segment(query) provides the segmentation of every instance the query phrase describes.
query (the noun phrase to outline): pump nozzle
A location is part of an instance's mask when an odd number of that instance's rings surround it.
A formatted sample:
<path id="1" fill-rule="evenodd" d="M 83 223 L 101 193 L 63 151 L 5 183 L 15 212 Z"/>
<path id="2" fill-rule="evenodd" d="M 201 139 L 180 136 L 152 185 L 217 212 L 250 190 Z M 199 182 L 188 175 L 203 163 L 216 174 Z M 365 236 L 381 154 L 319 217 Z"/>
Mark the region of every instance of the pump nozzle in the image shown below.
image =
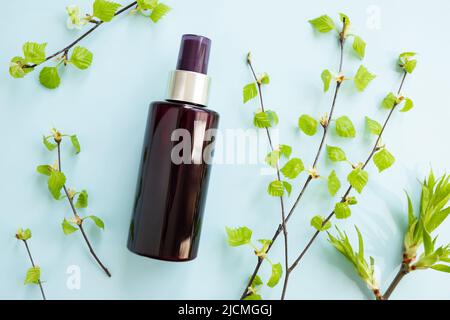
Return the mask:
<path id="1" fill-rule="evenodd" d="M 195 72 L 205 74 L 207 74 L 211 41 L 209 38 L 203 36 L 188 34 L 183 35 L 181 42 L 177 65 L 177 70 L 182 70 Z"/>

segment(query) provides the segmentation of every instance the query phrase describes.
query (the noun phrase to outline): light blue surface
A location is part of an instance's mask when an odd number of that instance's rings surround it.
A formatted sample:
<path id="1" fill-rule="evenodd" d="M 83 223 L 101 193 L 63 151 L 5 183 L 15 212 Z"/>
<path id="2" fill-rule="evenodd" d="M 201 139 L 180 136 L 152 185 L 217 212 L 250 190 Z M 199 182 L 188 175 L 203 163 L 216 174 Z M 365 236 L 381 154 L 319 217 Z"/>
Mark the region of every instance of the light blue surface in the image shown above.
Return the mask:
<path id="1" fill-rule="evenodd" d="M 203 33 L 214 41 L 210 67 L 213 84 L 210 106 L 221 114 L 221 129 L 250 128 L 255 104 L 242 105 L 241 88 L 252 79 L 244 61 L 246 52 L 252 50 L 256 69 L 270 73 L 272 82 L 265 92 L 266 104 L 279 113 L 282 142 L 295 146 L 294 153 L 310 164 L 319 139 L 306 137 L 295 130 L 298 117 L 302 112 L 320 116 L 330 107 L 331 93 L 323 94 L 319 74 L 325 68 L 336 69 L 338 49 L 333 36 L 315 34 L 306 20 L 325 13 L 335 16 L 341 11 L 348 14 L 357 33 L 367 41 L 367 54 L 364 64 L 379 76 L 362 95 L 347 83 L 338 100 L 336 115 L 348 114 L 357 126 L 358 137 L 350 142 L 330 135 L 329 143 L 343 146 L 354 162 L 365 159 L 372 142 L 364 133 L 364 115 L 381 120 L 387 115 L 378 105 L 383 95 L 399 86 L 400 75 L 393 66 L 399 52 L 410 50 L 420 52 L 419 64 L 414 75 L 407 79 L 404 93 L 414 99 L 416 107 L 407 114 L 395 114 L 384 140 L 397 159 L 394 167 L 381 174 L 369 165 L 370 181 L 350 219 L 338 222 L 354 239 L 353 224 L 357 224 L 365 236 L 367 252 L 375 257 L 381 285 L 384 290 L 398 268 L 406 219 L 404 189 L 418 196 L 418 177 L 422 178 L 432 164 L 437 173 L 443 173 L 449 166 L 448 127 L 450 99 L 448 94 L 450 67 L 446 55 L 450 50 L 450 42 L 444 40 L 450 2 L 443 0 L 430 2 L 416 1 L 303 1 L 221 0 L 166 1 L 175 9 L 155 26 L 142 17 L 123 16 L 99 29 L 81 44 L 94 51 L 94 63 L 88 71 L 65 70 L 60 89 L 49 91 L 39 85 L 36 72 L 21 80 L 10 79 L 7 70 L 10 58 L 20 53 L 24 41 L 48 42 L 49 53 L 59 49 L 77 36 L 77 32 L 65 29 L 65 6 L 73 1 L 41 1 L 23 0 L 19 8 L 12 0 L 1 4 L 5 13 L 0 21 L 0 64 L 3 75 L 0 79 L 0 113 L 2 182 L 0 186 L 1 203 L 0 244 L 0 298 L 40 299 L 38 288 L 21 285 L 29 262 L 23 247 L 13 236 L 18 227 L 31 227 L 34 235 L 30 243 L 35 258 L 42 268 L 48 297 L 54 299 L 137 299 L 238 298 L 256 261 L 249 248 L 228 248 L 225 241 L 224 226 L 249 225 L 254 231 L 255 238 L 269 238 L 279 220 L 278 200 L 266 196 L 266 186 L 272 177 L 260 174 L 261 165 L 215 165 L 211 179 L 199 257 L 190 263 L 167 263 L 143 258 L 127 252 L 126 243 L 148 103 L 164 98 L 168 72 L 174 68 L 181 34 Z M 90 190 L 89 211 L 104 218 L 107 227 L 104 233 L 88 226 L 88 232 L 98 253 L 113 273 L 112 279 L 106 278 L 91 258 L 79 234 L 65 236 L 59 227 L 63 216 L 71 216 L 67 203 L 53 201 L 47 190 L 45 180 L 34 171 L 37 164 L 53 162 L 54 156 L 42 148 L 41 137 L 53 125 L 66 132 L 78 134 L 82 147 L 82 153 L 76 157 L 66 143 L 63 150 L 63 166 L 68 178 L 68 185 Z M 335 252 L 321 235 L 292 277 L 287 296 L 294 299 L 365 299 L 370 296 L 347 262 Z M 310 187 L 289 226 L 291 256 L 295 255 L 313 233 L 308 221 L 315 214 L 327 215 L 334 202 L 327 194 L 324 180 Z M 432 271 L 414 272 L 401 283 L 393 298 L 422 299 L 450 297 L 450 275 Z M 81 290 L 68 290 L 66 268 L 75 264 L 81 269 Z M 360 62 L 350 50 L 346 50 L 344 68 L 351 77 Z M 450 242 L 449 222 L 441 226 L 439 242 Z M 262 291 L 264 298 L 279 298 L 279 287 Z M 281 240 L 271 254 L 272 261 L 281 261 Z M 332 165 L 324 159 L 319 166 L 323 172 L 330 172 Z M 373 11 L 379 10 L 379 28 L 373 28 Z M 337 165 L 342 181 L 348 167 Z M 87 10 L 91 1 L 78 1 Z M 304 176 L 297 181 L 294 194 L 299 188 Z M 270 270 L 264 267 L 262 274 L 266 279 Z"/>

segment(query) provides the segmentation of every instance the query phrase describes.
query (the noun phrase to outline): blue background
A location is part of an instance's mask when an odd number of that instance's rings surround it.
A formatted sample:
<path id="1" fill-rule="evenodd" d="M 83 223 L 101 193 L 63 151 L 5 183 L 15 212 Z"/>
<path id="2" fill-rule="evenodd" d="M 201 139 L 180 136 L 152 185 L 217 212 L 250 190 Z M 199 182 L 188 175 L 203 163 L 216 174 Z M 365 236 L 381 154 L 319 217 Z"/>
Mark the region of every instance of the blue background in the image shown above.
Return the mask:
<path id="1" fill-rule="evenodd" d="M 412 50 L 420 54 L 418 68 L 406 82 L 403 92 L 415 101 L 415 108 L 407 114 L 396 113 L 383 141 L 398 159 L 392 168 L 378 175 L 372 163 L 368 168 L 370 180 L 350 219 L 338 223 L 355 240 L 353 225 L 357 224 L 365 236 L 367 252 L 374 256 L 383 292 L 397 271 L 406 219 L 405 188 L 417 199 L 419 192 L 418 178 L 423 178 L 431 166 L 440 174 L 448 168 L 449 68 L 447 54 L 450 50 L 450 42 L 444 41 L 450 2 L 443 0 L 430 2 L 416 1 L 324 1 L 203 0 L 181 1 L 167 0 L 174 10 L 156 25 L 141 16 L 123 15 L 99 29 L 81 43 L 94 53 L 94 63 L 88 71 L 82 71 L 69 67 L 63 72 L 61 87 L 51 92 L 39 85 L 37 71 L 20 80 L 10 78 L 7 71 L 10 58 L 19 54 L 24 41 L 48 42 L 47 52 L 55 52 L 79 35 L 80 31 L 66 30 L 65 6 L 73 1 L 41 1 L 23 0 L 20 7 L 12 1 L 1 4 L 5 13 L 0 21 L 0 64 L 3 70 L 0 79 L 1 176 L 0 271 L 0 298 L 40 299 L 37 287 L 23 287 L 23 278 L 29 263 L 23 245 L 14 239 L 15 230 L 20 226 L 32 228 L 31 250 L 42 269 L 42 277 L 49 299 L 135 299 L 238 298 L 256 261 L 249 247 L 229 248 L 226 244 L 224 226 L 246 225 L 252 228 L 256 239 L 270 237 L 279 220 L 278 201 L 266 195 L 266 185 L 273 177 L 261 174 L 262 165 L 216 165 L 212 173 L 199 257 L 190 263 L 167 263 L 139 257 L 127 251 L 126 242 L 147 111 L 149 102 L 165 98 L 168 71 L 174 69 L 181 35 L 185 33 L 202 33 L 213 40 L 210 73 L 214 82 L 209 106 L 221 113 L 221 129 L 250 128 L 256 103 L 242 104 L 241 89 L 252 78 L 244 62 L 247 51 L 252 50 L 256 69 L 270 73 L 272 83 L 264 90 L 267 106 L 277 111 L 280 118 L 280 136 L 307 165 L 311 163 L 319 138 L 302 136 L 296 127 L 298 117 L 302 112 L 318 116 L 330 108 L 331 93 L 323 94 L 320 73 L 324 68 L 337 69 L 338 48 L 334 37 L 314 33 L 307 20 L 326 13 L 336 18 L 339 12 L 348 13 L 355 31 L 367 42 L 366 66 L 379 77 L 360 95 L 349 82 L 345 85 L 338 100 L 335 116 L 348 114 L 357 127 L 358 137 L 350 141 L 330 135 L 329 143 L 342 146 L 354 162 L 365 159 L 373 142 L 364 131 L 364 115 L 381 121 L 387 113 L 379 107 L 382 96 L 397 88 L 401 75 L 395 68 L 395 59 L 400 52 Z M 88 226 L 88 232 L 98 253 L 113 273 L 112 279 L 106 278 L 91 258 L 79 234 L 65 236 L 59 227 L 63 216 L 71 217 L 67 202 L 54 202 L 47 190 L 45 179 L 35 172 L 36 165 L 53 162 L 55 154 L 48 153 L 41 144 L 41 136 L 54 125 L 67 133 L 78 133 L 83 152 L 76 157 L 68 144 L 63 147 L 63 163 L 69 186 L 88 189 L 90 196 L 89 212 L 101 216 L 107 225 L 104 232 Z M 371 295 L 344 259 L 327 243 L 325 235 L 321 235 L 292 277 L 287 297 L 301 299 L 365 299 Z M 320 180 L 309 188 L 301 205 L 289 224 L 291 256 L 295 255 L 313 233 L 308 221 L 316 214 L 327 215 L 335 202 L 327 194 L 325 180 Z M 433 271 L 419 271 L 407 276 L 392 297 L 409 299 L 448 298 L 450 294 L 450 275 Z M 81 270 L 81 290 L 68 290 L 66 268 L 76 264 Z M 347 75 L 352 77 L 360 62 L 347 46 L 344 67 Z M 321 170 L 326 173 L 334 166 L 343 182 L 348 168 L 345 164 L 332 165 L 322 157 Z M 450 221 L 440 228 L 439 243 L 450 242 Z M 261 291 L 264 298 L 278 298 L 281 287 Z M 276 262 L 282 259 L 280 240 L 270 256 Z M 79 0 L 82 11 L 90 11 L 90 1 Z M 295 184 L 293 193 L 297 192 L 304 179 L 304 174 Z M 270 271 L 267 265 L 260 274 L 266 280 Z"/>

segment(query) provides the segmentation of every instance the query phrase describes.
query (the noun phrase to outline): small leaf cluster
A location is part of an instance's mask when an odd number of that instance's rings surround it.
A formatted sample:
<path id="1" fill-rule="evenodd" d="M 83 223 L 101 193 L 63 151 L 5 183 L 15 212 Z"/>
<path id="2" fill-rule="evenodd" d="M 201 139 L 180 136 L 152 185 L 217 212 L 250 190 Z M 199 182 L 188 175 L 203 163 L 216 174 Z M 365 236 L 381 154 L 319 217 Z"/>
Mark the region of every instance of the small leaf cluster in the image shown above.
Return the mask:
<path id="1" fill-rule="evenodd" d="M 364 163 L 353 164 L 349 161 L 345 152 L 340 147 L 328 145 L 326 147 L 328 158 L 333 162 L 348 162 L 352 167 L 352 171 L 347 175 L 347 180 L 352 187 L 360 194 L 368 182 L 369 176 L 368 172 L 364 170 Z M 365 119 L 367 129 L 369 133 L 377 137 L 377 144 L 372 159 L 379 172 L 382 172 L 392 166 L 395 162 L 395 158 L 382 142 L 380 137 L 384 129 L 380 123 L 366 116 Z M 382 102 L 382 107 L 389 109 L 395 108 L 404 101 L 404 107 L 399 111 L 404 112 L 412 109 L 412 100 L 403 96 L 397 97 L 391 92 Z M 344 137 L 355 137 L 355 130 L 353 124 L 348 117 L 344 116 L 336 119 L 336 131 L 339 136 Z M 350 205 L 355 204 L 357 200 L 353 197 L 349 198 L 353 199 L 350 203 L 347 198 L 335 204 L 334 213 L 338 219 L 343 219 L 348 218 L 351 214 Z M 340 180 L 333 169 L 328 178 L 328 187 L 329 193 L 333 196 L 338 192 L 341 186 Z M 406 54 L 400 54 L 400 59 Z M 414 60 L 414 66 L 418 63 Z M 315 229 L 322 231 L 319 227 Z M 412 53 L 407 53 L 408 57 Z"/>
<path id="2" fill-rule="evenodd" d="M 363 169 L 363 163 L 359 163 L 354 165 L 349 161 L 345 152 L 339 146 L 326 145 L 326 150 L 328 158 L 333 162 L 347 162 L 352 166 L 352 170 L 347 176 L 347 181 L 353 189 L 354 188 L 358 193 L 361 193 L 368 182 L 369 176 L 368 172 Z M 345 219 L 351 216 L 351 210 L 350 206 L 357 204 L 357 199 L 353 196 L 347 196 L 347 197 L 336 203 L 333 211 L 337 219 Z M 334 169 L 333 169 L 327 178 L 327 184 L 328 190 L 331 196 L 335 196 L 340 189 L 342 184 Z M 332 225 L 327 223 L 326 225 L 319 226 L 317 222 L 321 216 L 314 216 L 311 221 L 311 225 L 317 230 L 322 231 L 327 229 Z"/>
<path id="3" fill-rule="evenodd" d="M 35 267 L 31 267 L 27 270 L 24 282 L 25 285 L 30 284 L 39 284 L 41 275 L 41 270 L 39 266 L 33 266 Z"/>
<path id="4" fill-rule="evenodd" d="M 333 20 L 328 15 L 323 15 L 309 21 L 314 29 L 322 33 L 327 33 L 333 30 L 337 31 L 341 46 L 348 37 L 353 37 L 353 48 L 360 58 L 364 58 L 365 52 L 365 42 L 359 37 L 349 32 L 350 28 L 350 20 L 347 15 L 340 13 L 340 20 L 343 28 L 339 31 Z M 331 120 L 327 115 L 318 120 L 309 115 L 304 114 L 299 117 L 298 124 L 299 129 L 308 136 L 312 136 L 316 134 L 318 130 L 319 122 L 325 129 Z M 337 135 L 344 138 L 354 138 L 356 134 L 355 126 L 348 116 L 340 116 L 335 121 L 335 130 Z M 358 91 L 364 91 L 367 85 L 376 77 L 366 69 L 362 64 L 353 79 L 354 84 Z M 332 80 L 335 80 L 339 86 L 346 80 L 350 80 L 340 73 L 334 73 L 329 70 L 324 70 L 321 75 L 324 91 L 328 91 Z M 340 188 L 340 183 L 334 171 L 329 176 L 328 188 L 333 197 Z M 335 149 L 327 148 L 335 155 L 333 161 L 346 161 L 345 154 L 339 154 L 340 149 Z"/>
<path id="5" fill-rule="evenodd" d="M 40 267 L 35 265 L 31 267 L 27 270 L 24 282 L 25 285 L 30 284 L 39 284 L 40 281 L 41 271 Z M 27 240 L 31 239 L 32 235 L 32 233 L 30 229 L 23 229 L 21 228 L 17 230 L 16 235 L 15 234 L 16 239 L 26 242 Z"/>
<path id="6" fill-rule="evenodd" d="M 137 12 L 149 18 L 155 23 L 157 22 L 168 13 L 171 9 L 170 7 L 163 3 L 156 0 L 138 0 L 136 9 L 132 10 L 132 14 Z"/>
<path id="7" fill-rule="evenodd" d="M 26 229 L 24 230 L 21 228 L 17 230 L 16 235 L 15 234 L 16 239 L 20 240 L 25 241 L 29 240 L 32 236 L 32 234 L 30 229 Z"/>
<path id="8" fill-rule="evenodd" d="M 282 155 L 287 160 L 280 170 L 281 174 L 286 178 L 292 180 L 296 178 L 303 172 L 305 168 L 303 163 L 301 159 L 296 157 L 290 158 L 290 156 L 292 149 L 290 146 L 284 145 L 280 145 L 276 150 L 269 152 L 266 158 L 266 162 L 269 166 L 277 168 Z M 290 196 L 292 190 L 292 186 L 290 182 L 282 180 L 277 179 L 269 183 L 267 191 L 270 196 L 278 197 L 282 197 L 286 193 Z"/>
<path id="9" fill-rule="evenodd" d="M 404 250 L 403 263 L 407 264 L 410 270 L 423 269 L 432 269 L 445 272 L 450 272 L 450 244 L 436 247 L 437 236 L 432 238 L 431 233 L 443 223 L 450 213 L 450 207 L 449 203 L 450 199 L 450 175 L 445 175 L 436 179 L 432 170 L 429 175 L 423 182 L 418 217 L 415 213 L 414 207 L 408 194 L 407 193 L 408 211 L 408 227 L 404 239 Z M 417 259 L 417 252 L 422 246 L 424 251 Z"/>
<path id="10" fill-rule="evenodd" d="M 258 239 L 259 247 L 252 242 L 252 230 L 247 227 L 242 227 L 232 228 L 226 227 L 227 239 L 229 246 L 236 247 L 246 245 L 250 246 L 253 250 L 254 253 L 258 258 L 268 262 L 271 267 L 271 275 L 266 284 L 268 287 L 272 288 L 276 286 L 281 278 L 283 273 L 283 269 L 281 263 L 273 263 L 266 254 L 273 240 L 265 239 Z M 262 298 L 258 292 L 264 283 L 257 274 L 248 290 L 245 300 L 261 300 Z"/>
<path id="11" fill-rule="evenodd" d="M 332 18 L 327 15 L 323 15 L 309 21 L 313 28 L 319 32 L 324 33 L 328 33 L 334 30 L 337 32 L 341 45 L 349 38 L 353 38 L 353 42 L 352 47 L 357 56 L 361 59 L 365 58 L 366 44 L 361 37 L 351 32 L 351 27 L 350 20 L 347 15 L 340 13 L 340 20 L 342 28 L 338 28 Z M 354 85 L 358 91 L 362 92 L 375 77 L 375 76 L 367 70 L 367 68 L 361 65 L 353 79 Z M 327 69 L 322 72 L 321 77 L 323 84 L 323 88 L 325 92 L 329 90 L 331 81 L 334 80 L 340 85 L 344 80 L 349 80 L 343 74 L 330 72 L 332 71 Z"/>
<path id="12" fill-rule="evenodd" d="M 364 66 L 361 64 L 353 78 L 346 78 L 343 74 L 339 74 L 331 72 L 330 70 L 326 69 L 321 73 L 321 77 L 323 84 L 323 88 L 324 92 L 328 91 L 330 87 L 331 81 L 336 81 L 340 86 L 344 81 L 349 80 L 353 80 L 353 82 L 357 91 L 362 92 L 366 89 L 370 82 L 377 77 L 372 73 Z"/>
<path id="13" fill-rule="evenodd" d="M 401 95 L 397 95 L 390 91 L 385 97 L 382 102 L 382 107 L 389 110 L 397 107 L 402 106 L 399 112 L 406 112 L 412 109 L 414 106 L 413 100 L 411 98 Z M 399 65 L 405 73 L 409 73 L 409 74 L 413 72 L 417 64 L 417 59 L 410 59 L 415 56 L 415 53 L 409 52 L 404 52 L 399 55 Z M 372 133 L 377 134 L 377 131 L 382 129 L 381 128 L 377 129 L 375 126 Z"/>
<path id="14" fill-rule="evenodd" d="M 405 52 L 401 54 L 400 53 L 398 60 L 399 67 L 403 69 L 404 71 L 408 73 L 412 73 L 415 69 L 417 64 L 417 60 L 415 59 L 416 53 L 414 52 Z"/>
<path id="15" fill-rule="evenodd" d="M 48 177 L 47 182 L 48 189 L 50 193 L 55 200 L 59 200 L 67 198 L 74 207 L 74 208 L 79 209 L 87 208 L 88 204 L 88 192 L 85 190 L 78 191 L 74 189 L 66 188 L 66 176 L 60 169 L 57 161 L 52 165 L 45 164 L 37 166 L 37 172 Z M 42 141 L 47 150 L 52 151 L 59 147 L 64 137 L 70 138 L 71 143 L 77 155 L 81 150 L 79 141 L 76 135 L 68 135 L 61 133 L 58 129 L 53 128 L 50 135 L 46 136 L 44 134 Z M 64 234 L 68 235 L 77 231 L 85 220 L 91 220 L 99 229 L 104 229 L 104 223 L 98 216 L 92 215 L 81 217 L 77 214 L 74 214 L 74 217 L 68 219 L 64 218 L 61 224 Z M 65 195 L 62 194 L 64 190 Z"/>
<path id="16" fill-rule="evenodd" d="M 359 36 L 351 32 L 351 27 L 350 20 L 348 16 L 340 12 L 340 21 L 342 25 L 341 30 L 337 27 L 333 19 L 327 15 L 323 15 L 309 21 L 313 28 L 319 32 L 323 33 L 327 33 L 333 31 L 333 30 L 337 32 L 341 40 L 345 40 L 347 38 L 353 38 L 353 49 L 359 58 L 363 59 L 365 55 L 366 44 L 364 40 Z"/>
<path id="17" fill-rule="evenodd" d="M 334 126 L 337 136 L 344 138 L 352 138 L 356 137 L 356 130 L 352 121 L 349 117 L 344 115 L 334 119 L 326 114 L 318 120 L 308 114 L 302 114 L 298 120 L 298 126 L 301 132 L 309 136 L 315 135 L 318 130 L 319 124 L 326 130 L 332 120 L 336 125 Z M 347 15 L 340 13 L 341 30 L 337 27 L 332 18 L 326 15 L 323 15 L 309 21 L 313 28 L 322 33 L 327 33 L 334 30 L 336 31 L 342 48 L 347 38 L 353 38 L 353 48 L 357 55 L 362 59 L 364 58 L 366 44 L 360 37 L 355 35 L 350 32 L 350 20 Z M 340 85 L 346 80 L 353 80 L 356 89 L 361 92 L 364 91 L 369 84 L 376 77 L 365 66 L 361 65 L 358 69 L 353 79 L 347 78 L 341 72 L 335 73 L 327 69 L 322 72 L 321 77 L 323 84 L 323 88 L 326 93 L 329 89 L 332 80 L 336 82 L 336 94 Z M 351 164 L 343 150 L 336 146 L 327 145 L 327 153 L 330 160 L 334 162 L 346 161 L 352 165 L 353 170 L 347 177 L 348 182 L 360 193 L 368 182 L 368 173 L 362 169 L 362 164 L 355 165 Z M 335 196 L 341 187 L 341 183 L 337 175 L 335 169 L 327 176 L 327 182 L 328 190 L 331 196 Z M 335 205 L 335 212 L 340 219 L 347 218 L 351 213 L 349 205 L 353 204 L 356 200 L 350 202 L 345 199 Z M 311 219 L 311 224 L 317 231 L 322 231 L 330 228 L 331 224 L 318 214 Z"/>
<path id="18" fill-rule="evenodd" d="M 265 158 L 265 162 L 270 166 L 278 170 L 287 179 L 292 180 L 297 178 L 305 169 L 303 162 L 299 157 L 291 157 L 292 151 L 292 146 L 281 144 L 268 153 Z M 259 76 L 255 76 L 256 80 L 244 86 L 243 91 L 243 102 L 246 103 L 251 100 L 257 98 L 263 85 L 267 85 L 271 82 L 268 73 L 265 72 Z M 268 129 L 278 125 L 279 121 L 278 117 L 275 111 L 271 110 L 262 110 L 263 106 L 261 104 L 261 110 L 255 111 L 253 122 L 254 126 L 259 129 Z M 291 183 L 285 180 L 277 179 L 269 183 L 267 191 L 270 196 L 281 197 L 286 194 L 291 195 L 292 187 Z M 251 54 L 249 52 L 247 58 L 247 62 L 251 67 Z M 286 160 L 283 166 L 280 167 L 280 160 Z"/>
<path id="19" fill-rule="evenodd" d="M 437 179 L 431 169 L 428 177 L 423 180 L 419 209 L 415 210 L 410 196 L 406 193 L 407 200 L 408 224 L 404 237 L 404 247 L 401 270 L 406 274 L 416 270 L 420 270 L 431 269 L 442 272 L 450 273 L 450 244 L 438 246 L 436 244 L 438 236 L 432 237 L 432 233 L 444 222 L 450 213 L 450 175 L 444 175 Z M 374 275 L 374 260 L 371 256 L 369 264 L 364 257 L 364 245 L 362 236 L 357 227 L 359 250 L 355 252 L 345 232 L 343 234 L 339 229 L 337 238 L 329 234 L 329 242 L 343 255 L 352 263 L 355 269 L 358 274 L 373 292 L 377 299 L 384 299 L 381 295 L 379 290 L 378 283 Z M 423 251 L 417 258 L 417 252 L 423 247 Z"/>
<path id="20" fill-rule="evenodd" d="M 55 89 L 59 87 L 61 82 L 60 71 L 60 67 L 71 65 L 81 70 L 86 70 L 91 66 L 93 59 L 93 53 L 86 48 L 78 45 L 74 46 L 77 41 L 53 55 L 47 56 L 46 51 L 47 43 L 26 42 L 22 48 L 23 56 L 17 56 L 11 59 L 9 70 L 10 75 L 14 78 L 23 78 L 38 66 L 54 58 L 54 65 L 43 67 L 39 74 L 39 82 L 45 87 L 49 89 Z M 101 0 L 95 0 L 92 6 L 92 13 L 82 16 L 79 6 L 73 5 L 66 7 L 67 17 L 67 27 L 70 29 L 80 29 L 89 23 L 98 24 L 109 22 L 116 16 L 117 10 L 123 5 L 111 1 Z M 157 22 L 170 11 L 170 7 L 155 0 L 138 0 L 136 9 L 133 12 L 139 12 L 149 17 L 153 22 Z"/>
<path id="21" fill-rule="evenodd" d="M 45 87 L 49 89 L 54 89 L 60 86 L 61 81 L 59 73 L 60 66 L 72 65 L 81 70 L 85 70 L 91 65 L 93 58 L 93 54 L 88 49 L 81 46 L 75 46 L 69 56 L 69 51 L 64 51 L 60 56 L 56 58 L 56 62 L 54 66 L 47 66 L 41 69 L 39 76 L 40 83 Z M 11 61 L 9 71 L 11 76 L 15 78 L 22 78 L 35 69 L 35 67 L 46 61 L 46 49 L 47 43 L 26 42 L 22 47 L 24 57 L 14 57 Z"/>
<path id="22" fill-rule="evenodd" d="M 364 241 L 359 229 L 355 226 L 358 238 L 358 251 L 354 250 L 350 241 L 346 233 L 341 231 L 336 227 L 338 234 L 335 236 L 328 232 L 328 240 L 338 252 L 342 254 L 353 266 L 359 276 L 373 292 L 377 298 L 381 298 L 378 281 L 375 276 L 375 271 L 374 267 L 375 263 L 373 257 L 370 257 L 368 262 L 364 252 Z"/>
<path id="23" fill-rule="evenodd" d="M 269 110 L 257 110 L 254 114 L 253 124 L 258 128 L 269 128 L 277 125 L 279 121 L 278 117 L 275 111 Z M 243 102 L 246 103 L 251 100 L 257 97 L 259 90 L 261 86 L 266 85 L 270 83 L 270 76 L 266 73 L 264 73 L 257 78 L 256 82 L 252 82 L 244 86 L 243 91 Z M 250 52 L 248 56 L 250 56 Z"/>
<path id="24" fill-rule="evenodd" d="M 313 136 L 318 132 L 319 123 L 324 127 L 329 126 L 329 120 L 327 115 L 318 120 L 311 116 L 306 114 L 302 114 L 299 118 L 298 123 L 298 128 L 304 133 L 309 136 Z M 348 116 L 340 116 L 335 121 L 335 131 L 338 136 L 344 138 L 352 138 L 356 137 L 356 130 L 354 124 Z"/>

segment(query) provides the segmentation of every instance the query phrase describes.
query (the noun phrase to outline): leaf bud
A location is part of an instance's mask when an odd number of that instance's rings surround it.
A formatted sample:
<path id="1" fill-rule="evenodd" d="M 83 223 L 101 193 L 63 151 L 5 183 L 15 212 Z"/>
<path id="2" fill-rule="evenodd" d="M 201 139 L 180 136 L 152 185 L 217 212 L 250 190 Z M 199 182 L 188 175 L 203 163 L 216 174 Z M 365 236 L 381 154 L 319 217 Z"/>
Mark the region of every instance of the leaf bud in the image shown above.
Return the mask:
<path id="1" fill-rule="evenodd" d="M 328 113 L 325 113 L 320 119 L 320 123 L 324 128 L 328 126 L 329 122 L 329 118 Z"/>
<path id="2" fill-rule="evenodd" d="M 309 176 L 313 179 L 316 179 L 320 177 L 320 176 L 316 167 L 311 167 L 313 168 L 309 168 L 308 171 Z"/>

